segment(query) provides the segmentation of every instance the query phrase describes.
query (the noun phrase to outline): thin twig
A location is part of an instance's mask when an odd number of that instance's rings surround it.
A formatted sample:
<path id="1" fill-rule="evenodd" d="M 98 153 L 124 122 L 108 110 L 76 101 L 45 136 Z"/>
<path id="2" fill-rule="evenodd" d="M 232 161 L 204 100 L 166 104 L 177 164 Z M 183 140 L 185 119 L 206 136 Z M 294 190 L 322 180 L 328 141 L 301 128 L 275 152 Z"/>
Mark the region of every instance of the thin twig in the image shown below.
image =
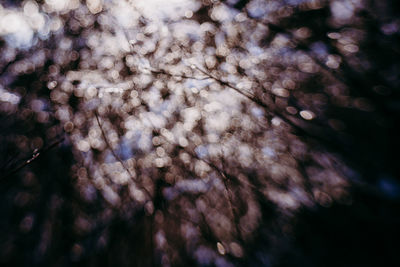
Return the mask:
<path id="1" fill-rule="evenodd" d="M 166 75 L 172 77 L 177 77 L 185 79 L 205 80 L 210 79 L 210 77 L 195 77 L 189 76 L 182 74 L 172 74 L 164 70 L 160 69 L 161 70 L 148 70 L 152 73 L 158 75 L 156 74 L 161 74 Z"/>
<path id="2" fill-rule="evenodd" d="M 112 148 L 105 133 L 99 118 L 97 111 L 94 111 L 95 116 L 99 127 L 101 131 L 103 138 L 107 146 L 111 152 L 115 159 L 116 159 L 120 162 L 124 169 L 129 175 L 131 177 L 132 181 L 134 181 L 137 187 L 141 189 L 146 193 L 149 198 L 150 199 L 151 199 L 151 195 L 149 191 L 143 186 L 139 185 L 134 177 L 133 173 L 130 170 L 125 164 L 123 160 L 118 156 Z"/>
<path id="3" fill-rule="evenodd" d="M 36 160 L 41 156 L 64 141 L 65 138 L 63 136 L 62 138 L 48 146 L 44 148 L 39 150 L 35 149 L 33 152 L 31 157 L 27 160 L 26 160 L 20 165 L 1 178 L 0 179 L 1 180 L 5 179 L 13 175 L 31 163 Z"/>

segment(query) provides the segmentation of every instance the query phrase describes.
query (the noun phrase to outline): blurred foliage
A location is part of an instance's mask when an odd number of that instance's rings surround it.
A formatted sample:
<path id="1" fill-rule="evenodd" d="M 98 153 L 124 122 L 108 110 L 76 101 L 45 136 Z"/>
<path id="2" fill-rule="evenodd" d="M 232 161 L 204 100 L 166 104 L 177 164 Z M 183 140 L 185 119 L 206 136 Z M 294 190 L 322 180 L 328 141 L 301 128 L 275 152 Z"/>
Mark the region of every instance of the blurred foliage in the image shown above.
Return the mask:
<path id="1" fill-rule="evenodd" d="M 113 0 L 29 0 L 20 2 L 2 1 L 0 7 L 0 225 L 0 265 L 5 266 L 351 266 L 396 265 L 395 246 L 398 238 L 400 189 L 398 155 L 400 148 L 398 125 L 400 108 L 400 6 L 396 1 L 348 0 L 226 0 L 146 0 L 135 1 Z"/>

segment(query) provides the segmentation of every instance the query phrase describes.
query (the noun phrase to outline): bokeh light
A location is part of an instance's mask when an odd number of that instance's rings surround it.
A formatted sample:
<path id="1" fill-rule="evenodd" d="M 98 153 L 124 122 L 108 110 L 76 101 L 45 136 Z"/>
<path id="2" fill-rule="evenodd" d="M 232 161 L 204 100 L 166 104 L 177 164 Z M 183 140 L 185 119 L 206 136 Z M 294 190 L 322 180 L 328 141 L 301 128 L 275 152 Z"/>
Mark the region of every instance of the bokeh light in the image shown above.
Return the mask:
<path id="1" fill-rule="evenodd" d="M 2 217 L 0 223 L 6 232 L 0 240 L 0 264 L 18 266 L 30 263 L 42 266 L 74 265 L 119 266 L 290 266 L 331 264 L 348 260 L 340 250 L 336 261 L 327 260 L 336 255 L 333 243 L 311 253 L 306 246 L 318 247 L 322 239 L 303 224 L 318 225 L 329 219 L 329 231 L 334 228 L 336 208 L 349 209 L 355 221 L 374 217 L 370 200 L 377 197 L 380 203 L 397 203 L 400 193 L 396 160 L 398 144 L 397 138 L 399 79 L 398 51 L 399 22 L 386 0 L 374 17 L 375 6 L 367 1 L 333 0 L 240 1 L 150 0 L 127 1 L 86 0 L 27 0 L 17 4 L 6 1 L 0 5 L 0 154 Z M 386 208 L 379 219 L 391 218 L 394 209 Z M 361 264 L 371 259 L 357 261 L 359 251 L 354 249 L 354 260 Z M 350 233 L 358 236 L 352 227 Z"/>

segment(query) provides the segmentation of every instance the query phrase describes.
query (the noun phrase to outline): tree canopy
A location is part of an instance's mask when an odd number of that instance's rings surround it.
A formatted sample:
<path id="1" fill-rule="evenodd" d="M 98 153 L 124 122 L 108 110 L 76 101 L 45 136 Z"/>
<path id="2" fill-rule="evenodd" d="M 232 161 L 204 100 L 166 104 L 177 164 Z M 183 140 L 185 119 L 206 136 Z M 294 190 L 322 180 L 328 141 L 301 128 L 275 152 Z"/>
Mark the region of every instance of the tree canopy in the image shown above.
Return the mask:
<path id="1" fill-rule="evenodd" d="M 396 1 L 348 0 L 171 0 L 121 1 L 115 0 L 29 0 L 20 2 L 2 1 L 0 7 L 0 224 L 0 263 L 9 266 L 153 266 L 376 266 L 386 261 L 395 264 L 395 244 L 398 236 L 400 189 L 398 155 L 400 148 L 399 130 L 400 94 L 400 6 Z"/>

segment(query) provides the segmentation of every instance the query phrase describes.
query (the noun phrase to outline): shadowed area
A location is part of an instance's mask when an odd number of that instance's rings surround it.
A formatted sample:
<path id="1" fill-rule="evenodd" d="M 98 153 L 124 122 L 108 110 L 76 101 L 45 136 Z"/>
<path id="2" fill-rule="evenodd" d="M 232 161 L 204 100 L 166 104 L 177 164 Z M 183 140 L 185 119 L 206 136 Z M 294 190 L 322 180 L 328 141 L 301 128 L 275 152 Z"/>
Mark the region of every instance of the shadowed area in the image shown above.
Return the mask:
<path id="1" fill-rule="evenodd" d="M 397 161 L 399 152 L 400 72 L 400 34 L 399 5 L 394 1 L 334 0 L 229 0 L 225 1 L 203 0 L 142 1 L 108 0 L 0 1 L 0 264 L 6 266 L 369 266 L 396 266 L 399 262 L 395 249 L 399 234 L 400 169 Z"/>

